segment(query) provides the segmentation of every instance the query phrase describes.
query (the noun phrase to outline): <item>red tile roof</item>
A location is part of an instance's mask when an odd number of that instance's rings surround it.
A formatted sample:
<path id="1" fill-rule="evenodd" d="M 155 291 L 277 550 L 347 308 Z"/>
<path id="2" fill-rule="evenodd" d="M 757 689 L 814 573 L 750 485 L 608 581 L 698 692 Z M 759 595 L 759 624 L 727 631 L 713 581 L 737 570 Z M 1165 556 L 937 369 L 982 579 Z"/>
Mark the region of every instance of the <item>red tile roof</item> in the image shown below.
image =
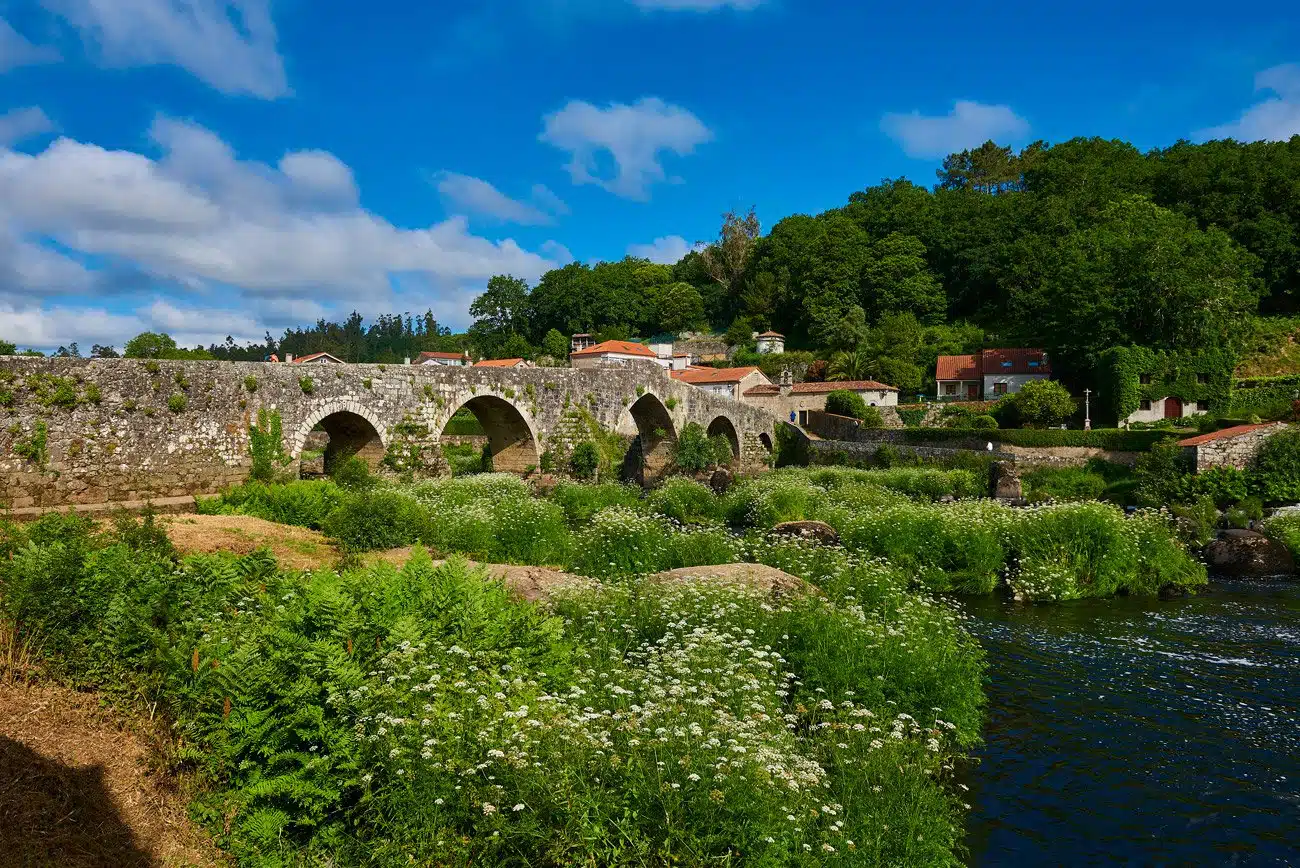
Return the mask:
<path id="1" fill-rule="evenodd" d="M 722 369 L 706 367 L 692 367 L 685 370 L 670 373 L 673 378 L 692 385 L 738 383 L 748 376 L 760 370 L 756 367 L 751 367 L 726 368 Z"/>
<path id="2" fill-rule="evenodd" d="M 977 354 L 938 356 L 936 371 L 936 381 L 976 380 L 985 375 L 1004 374 L 1039 374 L 1050 375 L 1051 369 L 1046 353 L 1040 349 L 1017 348 L 1013 349 L 986 349 Z"/>
<path id="3" fill-rule="evenodd" d="M 1179 441 L 1178 445 L 1184 447 L 1192 447 L 1219 440 L 1235 438 L 1261 429 L 1275 426 L 1281 423 L 1262 423 L 1241 425 L 1193 437 Z"/>
<path id="4" fill-rule="evenodd" d="M 742 394 L 746 397 L 776 396 L 780 394 L 780 386 L 774 385 L 761 384 L 747 390 Z"/>
<path id="5" fill-rule="evenodd" d="M 465 359 L 465 353 L 440 352 L 426 351 L 420 353 L 415 361 L 426 359 L 436 359 L 459 360 Z"/>
<path id="6" fill-rule="evenodd" d="M 647 347 L 641 344 L 625 341 L 605 341 L 580 351 L 571 353 L 570 357 L 580 357 L 609 354 L 618 354 L 639 356 L 651 358 L 657 358 L 656 354 Z"/>
<path id="7" fill-rule="evenodd" d="M 936 375 L 936 381 L 961 380 L 976 380 L 980 378 L 980 361 L 977 355 L 938 356 Z"/>
<path id="8" fill-rule="evenodd" d="M 340 362 L 343 361 L 333 356 L 327 352 L 320 352 L 316 353 L 294 358 L 294 363 L 301 363 L 313 361 L 320 358 L 328 358 L 336 362 Z"/>
<path id="9" fill-rule="evenodd" d="M 784 338 L 784 335 L 781 334 L 774 331 L 767 331 L 756 336 L 759 338 L 765 338 L 769 337 Z"/>
<path id="10" fill-rule="evenodd" d="M 797 394 L 819 394 L 842 390 L 859 392 L 864 391 L 898 391 L 895 387 L 875 381 L 835 381 L 830 382 L 808 382 L 793 384 L 792 393 Z"/>
<path id="11" fill-rule="evenodd" d="M 521 358 L 506 359 L 486 360 L 477 362 L 472 366 L 479 367 L 497 367 L 506 368 L 519 366 L 525 360 Z"/>

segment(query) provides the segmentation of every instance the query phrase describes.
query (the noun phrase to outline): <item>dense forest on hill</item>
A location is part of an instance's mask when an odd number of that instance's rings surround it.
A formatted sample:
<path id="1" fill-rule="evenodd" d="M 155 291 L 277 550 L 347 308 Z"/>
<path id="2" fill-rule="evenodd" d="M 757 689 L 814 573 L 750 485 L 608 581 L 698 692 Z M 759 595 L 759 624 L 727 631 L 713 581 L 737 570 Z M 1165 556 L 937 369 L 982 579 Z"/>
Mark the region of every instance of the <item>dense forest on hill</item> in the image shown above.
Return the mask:
<path id="1" fill-rule="evenodd" d="M 670 266 L 633 258 L 592 264 L 574 263 L 545 273 L 534 286 L 512 276 L 494 276 L 470 309 L 475 322 L 466 335 L 453 335 L 431 315 L 383 315 L 367 326 L 356 313 L 340 324 L 325 321 L 244 347 L 231 341 L 199 350 L 180 349 L 164 335 L 140 335 L 124 349 L 129 354 L 260 360 L 269 354 L 329 352 L 354 362 L 396 362 L 425 350 L 473 350 L 484 357 L 566 356 L 569 334 L 586 331 L 608 339 L 697 331 L 727 332 L 731 343 L 745 344 L 752 330 L 777 329 L 788 336 L 788 349 L 811 349 L 842 376 L 882 378 L 906 390 L 920 388 L 937 355 L 999 344 L 1040 346 L 1050 351 L 1057 373 L 1078 383 L 1102 351 L 1122 344 L 1164 349 L 1218 347 L 1263 357 L 1258 370 L 1275 373 L 1270 346 L 1291 353 L 1295 325 L 1257 317 L 1300 312 L 1300 139 L 1299 135 L 1286 142 L 1178 144 L 1144 153 L 1122 141 L 1094 138 L 1028 146 L 1018 152 L 992 143 L 945 158 L 933 189 L 892 179 L 850 194 L 845 205 L 819 214 L 786 216 L 763 234 L 755 214 L 726 214 L 718 238 Z"/>

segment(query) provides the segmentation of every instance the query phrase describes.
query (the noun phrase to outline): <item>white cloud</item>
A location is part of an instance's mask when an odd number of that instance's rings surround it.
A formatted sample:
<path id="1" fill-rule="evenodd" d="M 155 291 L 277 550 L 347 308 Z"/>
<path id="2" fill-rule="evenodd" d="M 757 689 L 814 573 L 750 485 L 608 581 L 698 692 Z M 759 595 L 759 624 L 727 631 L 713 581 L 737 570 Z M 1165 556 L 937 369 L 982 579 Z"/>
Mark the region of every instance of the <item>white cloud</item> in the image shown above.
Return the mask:
<path id="1" fill-rule="evenodd" d="M 478 178 L 452 172 L 441 172 L 437 178 L 436 188 L 448 209 L 454 213 L 483 216 L 504 222 L 526 225 L 549 225 L 555 223 L 554 214 L 568 213 L 568 207 L 544 185 L 535 185 L 532 192 L 534 203 L 512 199 L 488 182 Z"/>
<path id="2" fill-rule="evenodd" d="M 114 314 L 102 308 L 32 307 L 22 308 L 0 302 L 0 320 L 4 323 L 5 339 L 24 347 L 48 349 L 77 342 L 87 354 L 93 344 L 117 345 L 119 349 L 126 339 L 148 329 L 148 323 L 134 314 Z"/>
<path id="3" fill-rule="evenodd" d="M 940 116 L 923 116 L 917 110 L 907 114 L 887 113 L 881 120 L 881 130 L 900 144 L 907 155 L 914 158 L 936 158 L 977 146 L 989 140 L 1004 140 L 1020 138 L 1029 132 L 1030 124 L 1006 105 L 987 105 L 967 100 L 957 100 L 951 113 Z"/>
<path id="4" fill-rule="evenodd" d="M 648 244 L 633 244 L 628 247 L 627 252 L 629 256 L 646 259 L 659 264 L 675 264 L 693 250 L 699 249 L 704 246 L 700 244 L 692 245 L 680 236 L 673 235 L 659 238 Z"/>
<path id="5" fill-rule="evenodd" d="M 645 98 L 632 105 L 614 103 L 603 109 L 582 101 L 572 101 L 561 110 L 545 117 L 540 140 L 572 154 L 567 168 L 574 184 L 596 184 L 610 192 L 629 199 L 647 200 L 652 184 L 669 180 L 659 157 L 665 151 L 681 156 L 689 155 L 697 146 L 713 140 L 712 132 L 691 112 L 657 98 Z M 605 154 L 614 161 L 614 173 L 601 172 L 600 161 Z"/>
<path id="6" fill-rule="evenodd" d="M 1241 141 L 1285 141 L 1300 133 L 1300 64 L 1284 64 L 1257 73 L 1255 81 L 1256 91 L 1271 91 L 1276 95 L 1247 109 L 1237 121 L 1197 132 L 1196 137 L 1202 140 L 1232 138 Z"/>
<path id="7" fill-rule="evenodd" d="M 757 8 L 765 0 L 633 0 L 634 4 L 643 9 L 657 10 L 688 11 L 713 11 L 725 8 L 730 8 L 739 11 L 748 11 Z"/>
<path id="8" fill-rule="evenodd" d="M 58 53 L 50 47 L 38 46 L 32 43 L 19 33 L 4 19 L 0 17 L 0 73 L 23 66 L 51 62 L 58 59 Z"/>
<path id="9" fill-rule="evenodd" d="M 47 9 L 68 21 L 107 66 L 172 65 L 184 68 L 213 87 L 224 92 L 272 99 L 289 93 L 284 67 L 276 46 L 276 32 L 269 10 L 269 0 L 40 0 Z"/>
<path id="10" fill-rule="evenodd" d="M 10 111 L 0 116 L 0 147 L 11 145 L 30 137 L 53 131 L 54 124 L 40 107 L 28 107 Z"/>
<path id="11" fill-rule="evenodd" d="M 163 155 L 157 158 L 60 138 L 34 156 L 0 148 L 0 303 L 22 310 L 55 292 L 93 294 L 144 289 L 167 290 L 171 297 L 136 317 L 142 322 L 181 326 L 184 334 L 235 333 L 235 323 L 257 338 L 268 323 L 300 322 L 353 307 L 375 313 L 389 308 L 404 287 L 419 297 L 405 303 L 463 314 L 462 295 L 494 274 L 511 273 L 533 280 L 558 263 L 545 246 L 542 253 L 527 252 L 512 240 L 492 240 L 469 233 L 465 218 L 454 218 L 423 228 L 399 228 L 358 205 L 351 170 L 334 156 L 318 151 L 290 152 L 275 166 L 238 159 L 222 139 L 196 125 L 160 118 L 151 132 Z M 226 314 L 198 313 L 181 323 L 175 319 L 197 298 L 218 298 Z M 48 325 L 41 325 L 38 334 L 53 334 Z"/>

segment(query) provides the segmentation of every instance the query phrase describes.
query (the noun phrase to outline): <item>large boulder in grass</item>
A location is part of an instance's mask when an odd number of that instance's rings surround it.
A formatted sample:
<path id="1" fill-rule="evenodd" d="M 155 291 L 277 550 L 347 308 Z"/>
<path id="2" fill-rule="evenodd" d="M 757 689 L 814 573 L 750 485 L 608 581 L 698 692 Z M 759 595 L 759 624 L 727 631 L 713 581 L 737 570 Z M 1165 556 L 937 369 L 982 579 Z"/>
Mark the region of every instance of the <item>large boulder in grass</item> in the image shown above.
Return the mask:
<path id="1" fill-rule="evenodd" d="M 734 481 L 734 476 L 730 470 L 723 468 L 719 468 L 711 473 L 708 484 L 714 493 L 720 495 L 725 494 L 730 488 Z"/>
<path id="2" fill-rule="evenodd" d="M 839 545 L 840 541 L 837 531 L 826 522 L 806 520 L 804 521 L 791 521 L 778 524 L 771 529 L 770 534 L 781 536 L 790 536 L 813 540 L 824 545 Z"/>
<path id="3" fill-rule="evenodd" d="M 1296 567 L 1293 557 L 1285 545 L 1254 531 L 1236 529 L 1224 531 L 1205 548 L 1205 556 L 1210 572 L 1236 577 L 1290 575 L 1296 574 Z"/>

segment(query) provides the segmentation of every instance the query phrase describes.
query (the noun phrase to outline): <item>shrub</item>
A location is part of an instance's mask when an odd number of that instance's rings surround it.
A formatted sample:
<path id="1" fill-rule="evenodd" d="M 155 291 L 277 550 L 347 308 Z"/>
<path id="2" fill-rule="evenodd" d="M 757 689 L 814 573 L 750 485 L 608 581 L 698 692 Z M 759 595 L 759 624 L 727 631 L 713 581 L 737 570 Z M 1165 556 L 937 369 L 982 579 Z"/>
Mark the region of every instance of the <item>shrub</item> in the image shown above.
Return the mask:
<path id="1" fill-rule="evenodd" d="M 410 545 L 432 536 L 429 526 L 429 517 L 416 501 L 393 490 L 366 490 L 347 498 L 325 518 L 320 528 L 347 551 L 358 552 L 395 548 Z"/>
<path id="2" fill-rule="evenodd" d="M 284 450 L 282 432 L 282 419 L 278 410 L 258 409 L 257 424 L 249 426 L 249 446 L 252 463 L 250 471 L 250 479 L 269 483 L 277 479 L 291 460 Z"/>
<path id="3" fill-rule="evenodd" d="M 1001 402 L 1005 412 L 1009 412 L 1023 425 L 1041 428 L 1063 422 L 1077 411 L 1077 403 L 1061 383 L 1051 380 L 1035 380 L 1022 384 L 1021 389 Z"/>
<path id="4" fill-rule="evenodd" d="M 608 507 L 615 506 L 635 508 L 640 501 L 640 490 L 632 486 L 618 483 L 580 484 L 569 482 L 560 482 L 549 495 L 550 500 L 560 506 L 571 525 L 582 525 L 588 523 L 596 513 Z"/>
<path id="5" fill-rule="evenodd" d="M 1262 531 L 1265 535 L 1285 545 L 1297 562 L 1300 562 L 1300 514 L 1292 513 L 1273 516 L 1263 524 Z"/>
<path id="6" fill-rule="evenodd" d="M 1264 500 L 1274 503 L 1300 501 L 1300 430 L 1286 429 L 1269 437 L 1260 447 L 1249 468 L 1254 488 Z"/>
<path id="7" fill-rule="evenodd" d="M 836 390 L 828 393 L 825 404 L 825 412 L 832 414 L 866 421 L 870 415 L 869 411 L 875 409 L 868 406 L 860 394 L 847 390 Z M 879 420 L 879 413 L 877 410 L 874 415 L 875 419 Z M 882 427 L 879 423 L 867 427 Z"/>
<path id="8" fill-rule="evenodd" d="M 315 387 L 313 379 L 309 376 L 305 376 L 299 379 L 300 388 L 303 394 L 310 395 L 314 393 Z"/>
<path id="9" fill-rule="evenodd" d="M 251 393 L 256 393 L 258 386 L 258 382 L 255 376 L 250 375 L 245 377 L 243 383 L 245 390 Z"/>
<path id="10" fill-rule="evenodd" d="M 174 413 L 182 413 L 187 407 L 188 403 L 188 399 L 186 395 L 182 393 L 174 393 L 169 398 L 167 402 L 167 406 L 170 411 Z"/>
<path id="11" fill-rule="evenodd" d="M 231 489 L 219 497 L 198 501 L 198 511 L 207 514 L 245 514 L 284 524 L 320 529 L 328 515 L 346 499 L 346 493 L 332 481 L 314 480 L 271 485 L 255 480 Z"/>
<path id="12" fill-rule="evenodd" d="M 1101 500 L 1107 490 L 1107 481 L 1102 475 L 1083 468 L 1073 467 L 1054 468 L 1038 467 L 1021 474 L 1026 496 L 1031 501 L 1055 500 L 1060 501 Z"/>
<path id="13" fill-rule="evenodd" d="M 357 455 L 352 455 L 343 460 L 334 462 L 333 466 L 327 469 L 331 478 L 339 486 L 346 489 L 363 489 L 372 485 L 375 481 L 366 462 Z"/>
<path id="14" fill-rule="evenodd" d="M 677 477 L 668 480 L 648 497 L 649 508 L 658 514 L 683 524 L 694 524 L 716 522 L 724 518 L 722 503 L 709 487 L 693 480 Z"/>
<path id="15" fill-rule="evenodd" d="M 569 463 L 569 468 L 572 475 L 581 480 L 589 480 L 594 479 L 600 467 L 601 455 L 598 447 L 593 441 L 584 441 L 576 446 L 570 456 Z"/>

